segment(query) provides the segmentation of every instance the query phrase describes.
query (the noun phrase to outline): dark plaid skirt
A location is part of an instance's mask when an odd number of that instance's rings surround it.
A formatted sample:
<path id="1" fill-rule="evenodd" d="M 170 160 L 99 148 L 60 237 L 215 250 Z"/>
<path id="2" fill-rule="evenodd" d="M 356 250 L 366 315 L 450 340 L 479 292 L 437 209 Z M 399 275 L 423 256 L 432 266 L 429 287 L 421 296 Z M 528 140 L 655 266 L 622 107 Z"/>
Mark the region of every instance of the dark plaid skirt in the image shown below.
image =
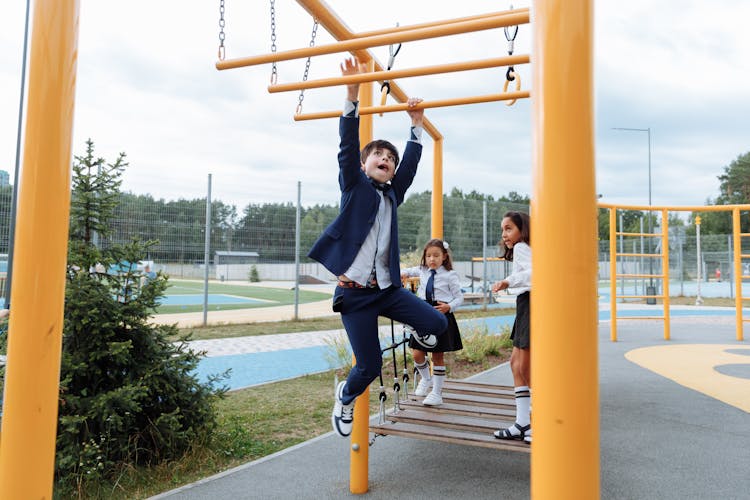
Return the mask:
<path id="1" fill-rule="evenodd" d="M 530 292 L 525 292 L 517 296 L 516 305 L 516 315 L 510 338 L 513 340 L 513 346 L 527 350 L 530 346 Z"/>

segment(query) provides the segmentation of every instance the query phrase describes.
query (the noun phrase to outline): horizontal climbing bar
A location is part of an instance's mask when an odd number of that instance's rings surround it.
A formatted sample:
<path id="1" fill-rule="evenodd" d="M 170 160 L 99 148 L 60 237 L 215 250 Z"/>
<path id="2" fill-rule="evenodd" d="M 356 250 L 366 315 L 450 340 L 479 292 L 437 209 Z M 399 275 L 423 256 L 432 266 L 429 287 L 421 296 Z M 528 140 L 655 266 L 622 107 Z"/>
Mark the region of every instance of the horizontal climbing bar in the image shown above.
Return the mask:
<path id="1" fill-rule="evenodd" d="M 730 211 L 736 208 L 740 210 L 750 210 L 750 204 L 713 205 L 709 206 L 674 206 L 624 205 L 598 202 L 596 207 L 603 208 L 625 210 L 637 210 L 650 212 L 663 210 L 676 211 L 707 212 Z"/>
<path id="2" fill-rule="evenodd" d="M 666 276 L 662 274 L 617 274 L 617 277 L 624 278 L 665 278 Z"/>
<path id="3" fill-rule="evenodd" d="M 502 66 L 509 66 L 530 63 L 530 55 L 515 55 L 481 60 L 435 65 L 409 69 L 378 71 L 354 75 L 343 76 L 283 84 L 269 85 L 268 92 L 273 93 L 334 86 L 394 79 L 437 74 L 490 68 Z"/>
<path id="4" fill-rule="evenodd" d="M 615 320 L 664 320 L 665 318 L 666 317 L 660 316 L 619 316 L 615 318 L 617 319 Z"/>
<path id="5" fill-rule="evenodd" d="M 637 233 L 619 232 L 614 233 L 618 236 L 641 237 L 662 237 L 662 233 Z"/>
<path id="6" fill-rule="evenodd" d="M 223 60 L 216 63 L 216 68 L 222 70 L 268 63 L 350 51 L 405 42 L 434 38 L 516 25 L 529 23 L 529 12 L 507 14 L 467 21 L 459 22 L 442 26 L 436 26 L 395 33 L 352 39 L 315 47 L 310 47 L 241 58 Z"/>
<path id="7" fill-rule="evenodd" d="M 529 91 L 519 91 L 497 94 L 493 94 L 464 98 L 456 98 L 431 101 L 424 101 L 417 105 L 414 109 L 424 109 L 490 102 L 526 98 L 530 97 Z M 359 109 L 359 114 L 364 115 L 391 112 L 406 111 L 409 106 L 405 103 L 391 105 L 364 107 Z M 321 112 L 304 114 L 298 114 L 294 116 L 294 121 L 300 121 L 331 118 L 337 118 L 343 113 L 340 111 Z"/>
<path id="8" fill-rule="evenodd" d="M 505 15 L 515 13 L 529 13 L 529 8 L 519 8 L 519 9 L 487 13 L 459 18 L 421 23 L 412 25 L 398 26 L 376 30 L 367 31 L 354 34 L 353 38 L 360 38 L 384 34 L 402 32 L 417 29 L 445 25 L 455 23 Z"/>
<path id="9" fill-rule="evenodd" d="M 643 295 L 619 295 L 619 293 L 616 297 L 618 298 L 625 299 L 647 298 L 660 298 L 662 299 L 666 297 L 663 294 L 661 295 L 647 295 L 649 294 Z"/>
<path id="10" fill-rule="evenodd" d="M 658 254 L 638 253 L 616 253 L 617 256 L 624 257 L 650 257 L 659 258 L 663 257 L 663 254 Z"/>

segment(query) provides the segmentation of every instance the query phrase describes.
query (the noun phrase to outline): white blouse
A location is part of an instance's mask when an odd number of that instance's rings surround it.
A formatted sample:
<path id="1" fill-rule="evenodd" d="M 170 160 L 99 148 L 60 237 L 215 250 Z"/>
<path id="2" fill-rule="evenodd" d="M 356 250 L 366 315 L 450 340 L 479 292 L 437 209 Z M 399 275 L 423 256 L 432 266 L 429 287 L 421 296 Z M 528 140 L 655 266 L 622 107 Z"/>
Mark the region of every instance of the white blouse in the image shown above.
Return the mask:
<path id="1" fill-rule="evenodd" d="M 512 272 L 504 279 L 509 283 L 508 292 L 519 295 L 523 293 L 531 290 L 531 250 L 529 245 L 523 242 L 519 242 L 514 245 L 513 250 Z"/>
<path id="2" fill-rule="evenodd" d="M 463 293 L 461 290 L 459 276 L 455 271 L 448 271 L 441 265 L 436 271 L 434 282 L 434 300 L 447 303 L 450 307 L 450 311 L 452 312 L 463 303 Z M 418 297 L 425 299 L 426 295 L 425 288 L 430 275 L 430 268 L 425 266 L 417 266 L 400 271 L 410 277 L 420 277 L 420 284 L 417 293 Z"/>

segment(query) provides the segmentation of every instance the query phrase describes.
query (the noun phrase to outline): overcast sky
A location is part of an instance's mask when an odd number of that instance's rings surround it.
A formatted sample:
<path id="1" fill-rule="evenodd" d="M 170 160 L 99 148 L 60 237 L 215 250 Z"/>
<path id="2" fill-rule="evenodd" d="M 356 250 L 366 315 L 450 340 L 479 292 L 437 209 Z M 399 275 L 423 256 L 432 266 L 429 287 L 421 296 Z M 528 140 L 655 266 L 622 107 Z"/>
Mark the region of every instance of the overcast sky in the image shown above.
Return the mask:
<path id="1" fill-rule="evenodd" d="M 336 120 L 292 121 L 299 93 L 268 94 L 270 64 L 217 72 L 219 0 L 97 1 L 81 1 L 73 154 L 83 155 L 87 137 L 95 142 L 97 155 L 113 162 L 119 152 L 126 152 L 130 163 L 124 177 L 123 189 L 167 199 L 205 197 L 208 173 L 213 174 L 213 198 L 237 205 L 240 210 L 249 203 L 296 202 L 298 180 L 302 183 L 302 205 L 338 203 L 336 152 L 338 143 Z M 738 0 L 663 2 L 595 2 L 596 170 L 598 191 L 608 203 L 646 204 L 648 200 L 648 133 L 617 131 L 612 127 L 651 129 L 651 188 L 653 205 L 699 205 L 718 195 L 718 177 L 735 157 L 750 151 L 750 36 L 747 31 L 750 3 Z M 499 197 L 511 191 L 531 195 L 531 102 L 523 100 L 511 107 L 495 103 L 427 110 L 427 116 L 444 136 L 444 189 L 474 190 Z M 510 6 L 492 0 L 452 1 L 378 1 L 326 0 L 353 32 L 503 10 Z M 0 167 L 14 175 L 25 1 L 8 0 L 0 8 Z M 502 29 L 404 44 L 394 63 L 397 69 L 506 55 L 507 45 Z M 226 0 L 226 58 L 270 53 L 270 2 Z M 505 68 L 398 80 L 404 92 L 429 100 L 497 93 L 502 90 Z M 309 45 L 313 21 L 294 0 L 276 0 L 277 45 L 279 52 Z M 408 129 L 408 118 L 404 112 L 375 117 L 375 136 L 389 139 L 402 149 Z M 336 87 L 305 92 L 303 112 L 339 110 L 345 90 Z M 309 79 L 337 76 L 344 53 L 312 58 Z M 431 189 L 432 141 L 425 137 L 425 153 L 412 192 Z M 302 80 L 305 60 L 278 63 L 280 83 Z M 520 26 L 514 53 L 527 55 L 532 50 L 530 25 Z M 517 66 L 525 90 L 531 86 L 531 66 Z M 388 47 L 370 49 L 381 63 L 387 64 Z M 316 46 L 334 41 L 322 27 L 316 36 Z M 514 1 L 516 8 L 531 4 Z"/>

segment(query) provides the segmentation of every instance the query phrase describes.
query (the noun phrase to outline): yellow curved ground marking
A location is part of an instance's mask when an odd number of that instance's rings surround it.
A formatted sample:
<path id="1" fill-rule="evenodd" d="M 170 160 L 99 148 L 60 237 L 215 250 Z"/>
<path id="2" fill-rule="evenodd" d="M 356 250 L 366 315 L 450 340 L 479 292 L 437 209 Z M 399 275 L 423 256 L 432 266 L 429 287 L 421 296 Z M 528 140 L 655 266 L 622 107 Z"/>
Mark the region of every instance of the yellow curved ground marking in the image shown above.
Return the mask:
<path id="1" fill-rule="evenodd" d="M 639 348 L 625 354 L 626 359 L 684 386 L 750 413 L 750 379 L 726 375 L 719 372 L 714 368 L 722 365 L 735 364 L 750 365 L 750 347 L 734 345 L 700 344 L 696 345 L 668 345 Z M 747 354 L 733 354 L 727 350 L 740 351 L 747 351 Z"/>

